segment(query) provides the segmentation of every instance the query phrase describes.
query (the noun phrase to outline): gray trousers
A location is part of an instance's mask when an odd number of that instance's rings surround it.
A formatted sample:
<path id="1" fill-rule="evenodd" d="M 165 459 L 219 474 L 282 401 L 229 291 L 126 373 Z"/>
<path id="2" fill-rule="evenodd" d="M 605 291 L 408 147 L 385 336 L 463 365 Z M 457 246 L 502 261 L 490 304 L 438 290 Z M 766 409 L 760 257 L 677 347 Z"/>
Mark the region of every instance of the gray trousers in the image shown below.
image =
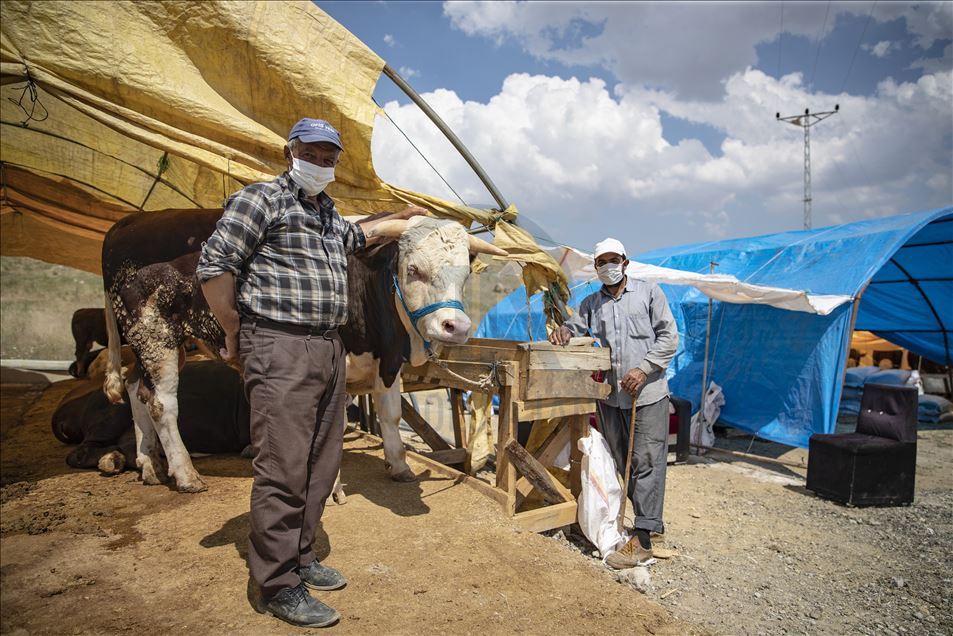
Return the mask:
<path id="1" fill-rule="evenodd" d="M 665 397 L 655 403 L 638 407 L 636 411 L 635 434 L 632 462 L 632 473 L 629 480 L 629 489 L 627 494 L 635 509 L 635 528 L 664 534 L 663 511 L 668 448 L 669 412 L 669 398 Z M 603 421 L 603 433 L 616 464 L 618 473 L 624 476 L 629 434 L 630 409 L 622 409 L 598 403 Z"/>
<path id="2" fill-rule="evenodd" d="M 283 589 L 300 584 L 297 568 L 308 565 L 316 558 L 312 548 L 317 528 L 340 466 L 343 444 L 343 412 L 345 404 L 345 352 L 339 336 L 297 335 L 243 321 L 239 336 L 240 354 L 244 369 L 245 387 L 250 406 L 250 430 L 252 445 L 256 452 L 253 464 L 248 565 L 252 579 L 260 586 L 263 597 L 267 599 Z"/>

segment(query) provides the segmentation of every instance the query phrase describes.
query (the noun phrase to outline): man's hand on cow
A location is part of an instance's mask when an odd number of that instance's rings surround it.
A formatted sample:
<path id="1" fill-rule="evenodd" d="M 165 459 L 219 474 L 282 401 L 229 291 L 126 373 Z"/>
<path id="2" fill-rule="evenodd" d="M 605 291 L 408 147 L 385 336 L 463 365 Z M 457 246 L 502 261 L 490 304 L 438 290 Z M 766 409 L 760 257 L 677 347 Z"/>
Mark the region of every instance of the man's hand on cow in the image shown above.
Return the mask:
<path id="1" fill-rule="evenodd" d="M 550 334 L 549 339 L 551 343 L 563 346 L 568 344 L 572 336 L 572 334 L 568 327 L 563 325 L 558 327 Z"/>
<path id="2" fill-rule="evenodd" d="M 408 205 L 405 209 L 392 214 L 389 218 L 396 219 L 409 219 L 415 216 L 426 216 L 429 212 L 424 208 L 413 205 Z"/>
<path id="3" fill-rule="evenodd" d="M 239 355 L 238 334 L 236 331 L 235 333 L 226 334 L 225 341 L 227 345 L 219 350 L 219 354 L 224 362 L 229 366 L 236 369 L 241 373 L 241 363 Z"/>
<path id="4" fill-rule="evenodd" d="M 646 383 L 647 379 L 645 372 L 638 368 L 634 368 L 629 370 L 621 380 L 622 388 L 635 399 Z"/>

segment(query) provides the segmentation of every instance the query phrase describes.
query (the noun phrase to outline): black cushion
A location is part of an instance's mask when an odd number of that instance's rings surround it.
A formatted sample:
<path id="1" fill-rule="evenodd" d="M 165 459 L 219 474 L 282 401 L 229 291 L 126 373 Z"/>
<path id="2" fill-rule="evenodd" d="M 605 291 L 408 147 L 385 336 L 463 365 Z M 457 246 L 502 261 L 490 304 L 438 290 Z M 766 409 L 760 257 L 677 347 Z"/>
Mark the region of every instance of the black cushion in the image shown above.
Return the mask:
<path id="1" fill-rule="evenodd" d="M 906 442 L 916 442 L 918 402 L 918 392 L 916 387 L 892 385 L 865 384 L 861 400 L 861 407 L 857 422 L 857 432 L 879 437 Z"/>
<path id="2" fill-rule="evenodd" d="M 861 433 L 847 433 L 843 434 L 821 435 L 812 435 L 809 443 L 812 450 L 816 447 L 836 447 L 851 455 L 876 455 L 901 447 L 904 443 L 896 440 L 868 435 Z"/>

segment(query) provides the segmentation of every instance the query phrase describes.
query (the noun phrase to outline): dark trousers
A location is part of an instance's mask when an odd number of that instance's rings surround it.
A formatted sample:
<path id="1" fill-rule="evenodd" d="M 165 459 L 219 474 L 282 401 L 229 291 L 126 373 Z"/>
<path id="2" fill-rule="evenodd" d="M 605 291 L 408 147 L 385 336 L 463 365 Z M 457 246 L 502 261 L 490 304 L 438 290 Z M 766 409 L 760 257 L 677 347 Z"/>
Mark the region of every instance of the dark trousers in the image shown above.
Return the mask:
<path id="1" fill-rule="evenodd" d="M 301 583 L 296 569 L 316 559 L 311 544 L 340 466 L 343 441 L 343 411 L 345 404 L 345 353 L 339 336 L 295 335 L 279 330 L 243 322 L 239 337 L 240 353 L 244 370 L 245 387 L 250 406 L 250 430 L 252 445 L 256 452 L 253 462 L 254 477 L 251 495 L 249 565 L 251 575 L 266 599 L 283 589 Z"/>
<path id="2" fill-rule="evenodd" d="M 628 496 L 635 508 L 635 528 L 664 534 L 663 510 L 668 448 L 669 408 L 669 398 L 665 397 L 655 403 L 638 407 L 636 411 L 635 434 L 632 462 L 632 471 L 629 481 Z M 624 475 L 628 447 L 631 410 L 613 407 L 598 403 L 604 424 L 602 433 L 607 442 L 620 475 Z"/>

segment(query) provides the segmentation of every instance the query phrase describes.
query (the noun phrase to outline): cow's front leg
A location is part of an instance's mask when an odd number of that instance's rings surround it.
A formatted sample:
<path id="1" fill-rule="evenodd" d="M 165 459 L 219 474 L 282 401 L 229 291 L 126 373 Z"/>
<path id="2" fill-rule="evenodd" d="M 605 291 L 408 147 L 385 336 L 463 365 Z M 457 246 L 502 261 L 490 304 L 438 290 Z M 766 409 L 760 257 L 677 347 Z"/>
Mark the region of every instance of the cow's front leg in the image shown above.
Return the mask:
<path id="1" fill-rule="evenodd" d="M 341 473 L 339 469 L 332 491 L 332 497 L 335 502 L 340 505 L 345 504 L 347 500 L 341 479 Z"/>
<path id="2" fill-rule="evenodd" d="M 138 399 L 141 377 L 137 377 L 135 381 L 126 381 L 126 389 L 133 417 L 136 440 L 136 464 L 141 472 L 141 480 L 148 485 L 157 485 L 165 481 L 165 471 L 159 454 L 158 441 L 153 421 L 148 408 Z"/>
<path id="3" fill-rule="evenodd" d="M 168 464 L 168 474 L 175 479 L 177 490 L 192 493 L 204 491 L 207 486 L 194 468 L 187 450 L 178 431 L 178 412 L 177 389 L 179 372 L 179 350 L 177 348 L 163 352 L 156 370 L 152 375 L 156 389 L 147 404 L 154 423 L 157 435 L 162 445 Z"/>
<path id="4" fill-rule="evenodd" d="M 392 479 L 404 482 L 415 481 L 416 477 L 407 464 L 405 449 L 399 433 L 399 424 L 401 417 L 401 396 L 399 390 L 399 383 L 395 382 L 390 388 L 373 396 L 380 424 L 385 456 L 385 465 Z"/>

